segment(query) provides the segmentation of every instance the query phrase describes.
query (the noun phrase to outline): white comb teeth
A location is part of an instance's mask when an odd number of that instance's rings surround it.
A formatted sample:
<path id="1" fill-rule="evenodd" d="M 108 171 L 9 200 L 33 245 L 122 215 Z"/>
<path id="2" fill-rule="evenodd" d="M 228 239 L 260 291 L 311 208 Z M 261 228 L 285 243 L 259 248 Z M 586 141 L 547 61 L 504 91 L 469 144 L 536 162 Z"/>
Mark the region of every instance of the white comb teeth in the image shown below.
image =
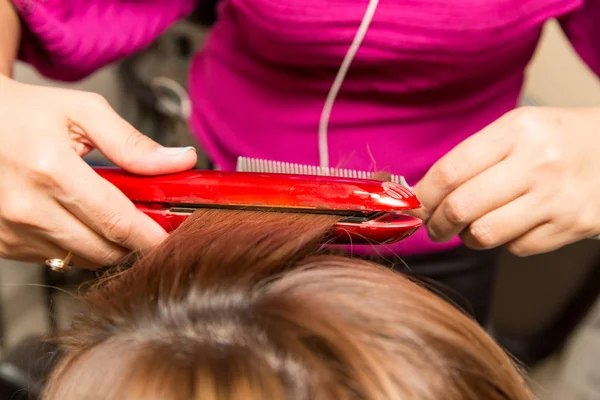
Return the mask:
<path id="1" fill-rule="evenodd" d="M 370 172 L 346 169 L 330 168 L 332 167 L 324 168 L 316 166 L 260 159 L 245 157 L 238 157 L 236 171 L 241 172 L 276 173 L 287 174 L 313 175 L 326 176 L 331 176 L 362 179 L 372 179 L 374 174 Z M 397 175 L 391 175 L 390 180 L 407 188 L 411 189 L 403 176 Z"/>

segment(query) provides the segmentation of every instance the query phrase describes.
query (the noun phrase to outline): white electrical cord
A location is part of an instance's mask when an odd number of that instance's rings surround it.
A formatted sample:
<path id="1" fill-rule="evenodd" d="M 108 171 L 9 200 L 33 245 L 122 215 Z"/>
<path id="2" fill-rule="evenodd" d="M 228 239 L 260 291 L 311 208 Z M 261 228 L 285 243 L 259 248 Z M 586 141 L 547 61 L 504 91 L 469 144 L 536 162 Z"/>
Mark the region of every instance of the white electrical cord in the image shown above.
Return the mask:
<path id="1" fill-rule="evenodd" d="M 322 112 L 319 125 L 319 146 L 320 168 L 329 168 L 328 137 L 328 126 L 331 113 L 335 100 L 344 80 L 351 63 L 353 60 L 365 37 L 380 0 L 369 0 L 369 4 L 353 41 L 340 67 L 326 99 Z"/>

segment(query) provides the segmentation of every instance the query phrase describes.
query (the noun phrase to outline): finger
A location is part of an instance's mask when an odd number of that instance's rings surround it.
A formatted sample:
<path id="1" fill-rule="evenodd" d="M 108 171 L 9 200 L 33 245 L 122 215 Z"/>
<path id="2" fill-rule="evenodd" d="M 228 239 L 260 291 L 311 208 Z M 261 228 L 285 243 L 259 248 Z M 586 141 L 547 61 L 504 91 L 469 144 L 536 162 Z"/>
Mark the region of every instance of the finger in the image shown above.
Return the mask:
<path id="1" fill-rule="evenodd" d="M 61 168 L 62 179 L 55 179 L 60 184 L 55 193 L 55 197 L 59 203 L 85 224 L 105 239 L 129 250 L 139 250 L 153 246 L 166 238 L 167 234 L 162 227 L 149 217 L 137 209 L 133 203 L 120 191 L 114 186 L 102 178 L 89 166 L 73 153 L 65 155 Z"/>
<path id="2" fill-rule="evenodd" d="M 112 265 L 116 263 L 127 255 L 128 251 L 124 248 L 112 242 L 107 240 L 91 229 L 63 207 L 59 204 L 54 203 L 43 209 L 53 210 L 44 216 L 44 229 L 41 233 L 45 240 L 54 242 L 58 247 L 72 251 L 75 254 L 80 256 L 97 268 Z M 49 203 L 54 201 L 49 199 Z"/>
<path id="3" fill-rule="evenodd" d="M 475 221 L 466 229 L 460 235 L 463 242 L 466 246 L 475 249 L 488 249 L 498 247 L 519 237 L 549 220 L 549 213 L 545 208 L 540 206 L 538 198 L 530 194 L 526 194 L 503 206 L 494 210 Z"/>
<path id="4" fill-rule="evenodd" d="M 49 241 L 40 237 L 33 237 L 28 240 L 28 246 L 20 246 L 18 253 L 13 253 L 11 259 L 24 262 L 45 265 L 47 260 L 55 258 L 58 259 L 65 259 L 69 250 L 64 249 Z M 73 267 L 89 269 L 96 269 L 100 266 L 74 253 L 68 264 Z"/>
<path id="5" fill-rule="evenodd" d="M 505 159 L 508 155 L 512 146 L 512 141 L 501 119 L 461 143 L 434 164 L 420 181 L 414 186 L 414 191 L 422 204 L 422 208 L 418 210 L 416 216 L 427 222 L 444 198 L 458 187 L 487 169 Z"/>
<path id="6" fill-rule="evenodd" d="M 168 148 L 160 145 L 140 132 L 118 115 L 102 97 L 88 94 L 85 102 L 78 101 L 81 105 L 75 112 L 75 123 L 81 131 L 85 133 L 94 146 L 116 165 L 132 173 L 143 175 L 155 175 L 179 172 L 190 169 L 196 164 L 197 155 L 194 147 L 174 148 Z"/>
<path id="7" fill-rule="evenodd" d="M 506 247 L 508 251 L 517 256 L 524 257 L 553 251 L 575 242 L 580 238 L 574 233 L 566 232 L 555 224 L 549 222 L 541 225 L 512 241 L 507 243 Z"/>
<path id="8" fill-rule="evenodd" d="M 449 240 L 461 232 L 469 225 L 486 214 L 516 199 L 524 194 L 530 186 L 527 177 L 520 176 L 520 169 L 518 164 L 507 159 L 489 168 L 480 174 L 467 181 L 452 192 L 440 203 L 430 218 L 427 227 L 431 239 L 435 241 L 445 241 Z"/>

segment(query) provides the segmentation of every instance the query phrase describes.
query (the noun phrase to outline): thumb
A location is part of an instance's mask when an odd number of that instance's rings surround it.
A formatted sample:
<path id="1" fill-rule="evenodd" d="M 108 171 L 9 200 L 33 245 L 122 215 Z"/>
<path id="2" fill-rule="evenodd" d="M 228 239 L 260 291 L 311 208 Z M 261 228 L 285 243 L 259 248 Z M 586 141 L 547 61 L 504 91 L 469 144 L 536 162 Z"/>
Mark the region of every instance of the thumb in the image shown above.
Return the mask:
<path id="1" fill-rule="evenodd" d="M 194 147 L 173 148 L 164 147 L 140 132 L 117 114 L 103 98 L 92 95 L 93 106 L 88 108 L 79 115 L 80 127 L 98 150 L 116 165 L 131 173 L 142 175 L 154 175 L 174 173 L 188 170 L 194 167 L 197 161 L 197 155 Z"/>
<path id="2" fill-rule="evenodd" d="M 104 145 L 98 145 L 98 149 L 108 158 L 118 166 L 132 173 L 142 175 L 156 175 L 174 173 L 190 169 L 196 164 L 197 159 L 197 155 L 194 147 L 163 147 L 148 137 L 132 128 L 113 141 L 109 142 Z"/>

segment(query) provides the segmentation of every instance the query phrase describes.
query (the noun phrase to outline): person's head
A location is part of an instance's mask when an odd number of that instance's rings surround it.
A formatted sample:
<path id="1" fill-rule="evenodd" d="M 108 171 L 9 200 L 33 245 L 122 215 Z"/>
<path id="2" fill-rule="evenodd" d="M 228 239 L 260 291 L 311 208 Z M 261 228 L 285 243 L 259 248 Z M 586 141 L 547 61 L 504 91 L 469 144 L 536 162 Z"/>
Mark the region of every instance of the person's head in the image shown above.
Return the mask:
<path id="1" fill-rule="evenodd" d="M 143 400 L 325 399 L 488 399 L 531 399 L 523 379 L 509 358 L 473 320 L 431 292 L 393 271 L 369 262 L 319 252 L 321 244 L 336 218 L 331 216 L 213 210 L 199 211 L 165 241 L 136 262 L 134 266 L 99 284 L 83 297 L 90 310 L 75 320 L 73 329 L 64 336 L 65 355 L 49 379 L 44 398 L 48 400 Z"/>

